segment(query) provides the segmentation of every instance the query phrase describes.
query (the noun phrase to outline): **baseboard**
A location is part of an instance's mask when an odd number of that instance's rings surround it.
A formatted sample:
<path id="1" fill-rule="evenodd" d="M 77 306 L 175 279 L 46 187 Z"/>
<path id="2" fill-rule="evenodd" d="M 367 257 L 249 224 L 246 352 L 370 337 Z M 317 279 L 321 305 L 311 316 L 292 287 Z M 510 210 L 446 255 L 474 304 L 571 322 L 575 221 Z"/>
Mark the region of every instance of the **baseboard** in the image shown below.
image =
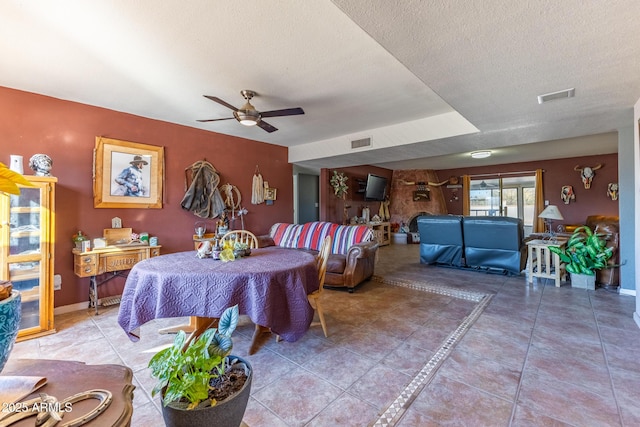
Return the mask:
<path id="1" fill-rule="evenodd" d="M 636 290 L 635 290 L 620 288 L 619 293 L 621 295 L 637 296 L 636 295 Z"/>
<path id="2" fill-rule="evenodd" d="M 54 308 L 54 315 L 59 315 L 73 312 L 83 310 L 87 310 L 89 305 L 88 301 L 84 302 L 81 302 L 69 305 L 62 306 Z"/>

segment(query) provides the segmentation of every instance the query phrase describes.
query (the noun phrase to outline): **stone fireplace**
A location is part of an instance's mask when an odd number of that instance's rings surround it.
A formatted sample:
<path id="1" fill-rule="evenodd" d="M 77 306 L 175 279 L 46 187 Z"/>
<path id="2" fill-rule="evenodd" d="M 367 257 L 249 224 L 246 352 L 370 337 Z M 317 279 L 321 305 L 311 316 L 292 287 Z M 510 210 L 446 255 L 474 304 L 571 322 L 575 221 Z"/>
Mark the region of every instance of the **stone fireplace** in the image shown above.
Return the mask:
<path id="1" fill-rule="evenodd" d="M 431 213 L 427 212 L 418 212 L 408 220 L 406 224 L 409 226 L 409 231 L 412 232 L 418 232 L 418 229 L 417 220 L 420 216 L 425 215 L 431 215 Z"/>
<path id="2" fill-rule="evenodd" d="M 390 223 L 407 224 L 412 232 L 417 232 L 417 217 L 421 215 L 439 215 L 448 213 L 444 196 L 442 186 L 428 185 L 440 182 L 435 171 L 431 170 L 398 170 L 393 172 L 390 191 Z M 428 201 L 420 195 L 426 191 L 429 195 Z"/>

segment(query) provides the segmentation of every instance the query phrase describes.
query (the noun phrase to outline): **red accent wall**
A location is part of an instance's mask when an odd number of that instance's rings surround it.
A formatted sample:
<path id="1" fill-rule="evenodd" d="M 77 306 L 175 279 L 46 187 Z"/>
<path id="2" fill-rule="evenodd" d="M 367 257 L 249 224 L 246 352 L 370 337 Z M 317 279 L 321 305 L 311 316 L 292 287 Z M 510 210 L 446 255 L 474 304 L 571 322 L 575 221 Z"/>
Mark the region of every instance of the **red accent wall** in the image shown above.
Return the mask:
<path id="1" fill-rule="evenodd" d="M 607 183 L 618 182 L 618 154 L 612 154 L 569 158 L 550 160 L 458 169 L 441 170 L 437 171 L 439 178 L 443 180 L 451 176 L 456 176 L 504 172 L 532 171 L 539 168 L 543 169 L 543 189 L 545 199 L 557 206 L 565 221 L 554 221 L 554 226 L 561 224 L 583 224 L 589 215 L 596 215 L 619 216 L 618 201 L 612 201 L 607 195 Z M 574 170 L 574 166 L 586 166 L 593 167 L 602 163 L 602 168 L 597 170 L 590 189 L 584 189 L 579 172 Z M 452 214 L 462 214 L 462 198 L 461 193 L 458 201 L 454 202 L 450 201 L 450 189 L 444 189 L 448 212 Z M 564 204 L 561 198 L 561 190 L 563 185 L 572 185 L 576 198 L 568 204 Z"/>
<path id="2" fill-rule="evenodd" d="M 150 119 L 91 106 L 0 87 L 0 161 L 8 165 L 11 154 L 23 155 L 26 176 L 34 173 L 28 167 L 28 159 L 35 153 L 45 153 L 53 159 L 52 174 L 58 178 L 56 190 L 56 223 L 55 273 L 62 275 L 62 289 L 55 292 L 55 307 L 88 301 L 88 279 L 81 279 L 74 276 L 71 237 L 79 229 L 92 238 L 102 236 L 103 228 L 111 228 L 111 217 L 122 217 L 123 227 L 132 227 L 135 232 L 147 232 L 158 237 L 164 253 L 193 249 L 192 237 L 194 223 L 200 219 L 179 206 L 184 194 L 185 169 L 198 160 L 205 158 L 219 171 L 221 184 L 230 183 L 238 187 L 242 196 L 242 204 L 249 212 L 245 217 L 245 228 L 257 234 L 265 234 L 274 222 L 291 222 L 293 215 L 293 192 L 292 165 L 288 163 L 287 148 Z M 163 209 L 93 209 L 92 177 L 93 151 L 96 135 L 157 146 L 165 147 L 165 186 Z M 257 164 L 264 179 L 277 189 L 277 199 L 273 205 L 251 205 L 252 179 Z M 100 287 L 100 297 L 120 295 L 125 280 L 118 278 Z M 241 228 L 239 218 L 234 228 Z M 207 220 L 213 228 L 215 220 Z"/>

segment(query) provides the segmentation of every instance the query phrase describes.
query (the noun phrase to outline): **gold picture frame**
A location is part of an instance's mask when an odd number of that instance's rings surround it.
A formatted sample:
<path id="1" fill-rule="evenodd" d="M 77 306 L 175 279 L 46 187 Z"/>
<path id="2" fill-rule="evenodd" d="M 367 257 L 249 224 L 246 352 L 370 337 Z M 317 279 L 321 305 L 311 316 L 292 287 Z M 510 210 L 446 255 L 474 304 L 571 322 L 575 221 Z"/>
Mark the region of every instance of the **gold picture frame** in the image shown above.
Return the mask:
<path id="1" fill-rule="evenodd" d="M 265 200 L 276 200 L 277 190 L 276 188 L 265 188 L 265 192 L 264 197 Z"/>
<path id="2" fill-rule="evenodd" d="M 164 148 L 150 145 L 101 137 L 96 137 L 94 153 L 93 178 L 94 208 L 143 208 L 162 209 L 164 162 Z"/>

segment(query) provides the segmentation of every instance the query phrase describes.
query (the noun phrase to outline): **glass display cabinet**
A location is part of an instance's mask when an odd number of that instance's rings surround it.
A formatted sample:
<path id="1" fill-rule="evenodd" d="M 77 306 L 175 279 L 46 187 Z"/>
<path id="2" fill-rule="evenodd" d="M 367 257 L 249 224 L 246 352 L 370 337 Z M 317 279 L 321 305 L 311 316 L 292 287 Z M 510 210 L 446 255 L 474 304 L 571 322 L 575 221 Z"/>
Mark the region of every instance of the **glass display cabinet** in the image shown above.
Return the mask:
<path id="1" fill-rule="evenodd" d="M 53 279 L 55 228 L 55 184 L 57 179 L 53 177 L 25 176 L 35 187 L 20 187 L 21 193 L 17 195 L 0 194 L 0 266 L 0 279 L 11 281 L 14 289 L 21 293 L 22 311 L 18 341 L 55 332 L 53 320 L 53 304 L 54 300 Z"/>

